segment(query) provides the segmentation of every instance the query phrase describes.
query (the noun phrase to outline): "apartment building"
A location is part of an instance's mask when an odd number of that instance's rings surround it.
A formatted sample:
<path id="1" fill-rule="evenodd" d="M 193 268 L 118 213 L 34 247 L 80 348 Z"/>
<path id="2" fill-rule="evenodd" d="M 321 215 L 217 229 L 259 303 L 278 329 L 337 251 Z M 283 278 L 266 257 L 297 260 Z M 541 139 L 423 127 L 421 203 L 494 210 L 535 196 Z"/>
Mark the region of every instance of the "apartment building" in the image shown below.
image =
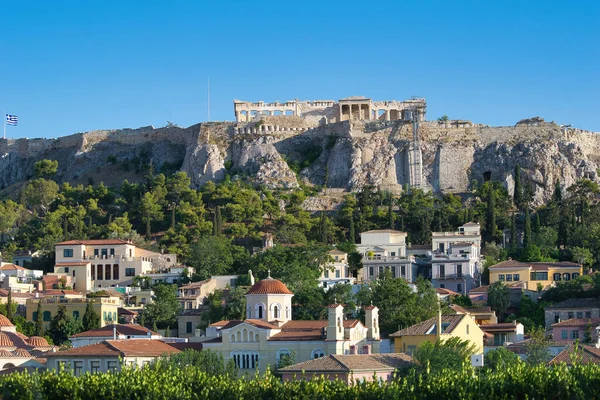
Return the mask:
<path id="1" fill-rule="evenodd" d="M 575 279 L 582 274 L 582 265 L 570 262 L 535 262 L 525 263 L 512 260 L 508 260 L 489 267 L 490 275 L 489 279 L 491 283 L 499 281 L 514 285 L 518 285 L 523 289 L 536 291 L 540 285 L 543 290 L 550 288 L 557 282 Z"/>
<path id="2" fill-rule="evenodd" d="M 452 244 L 443 252 L 439 250 L 432 253 L 431 259 L 432 267 L 432 283 L 434 287 L 439 288 L 449 289 L 461 294 L 466 294 L 479 285 L 481 267 L 478 255 L 476 243 L 470 242 L 458 242 Z"/>
<path id="3" fill-rule="evenodd" d="M 324 288 L 326 290 L 335 284 L 342 283 L 352 284 L 355 279 L 351 277 L 349 272 L 348 257 L 347 253 L 336 249 L 331 251 L 328 253 L 332 261 L 322 266 L 322 270 L 321 275 L 318 280 L 319 282 L 319 286 Z"/>
<path id="4" fill-rule="evenodd" d="M 447 253 L 448 249 L 457 243 L 473 243 L 475 246 L 475 251 L 472 255 L 476 258 L 479 258 L 481 254 L 481 233 L 480 224 L 473 222 L 468 222 L 458 228 L 458 231 L 450 232 L 432 232 L 432 251 L 434 252 Z"/>
<path id="5" fill-rule="evenodd" d="M 88 298 L 78 297 L 71 298 L 65 297 L 41 297 L 39 298 L 30 298 L 26 300 L 26 320 L 33 322 L 37 321 L 38 315 L 38 303 L 41 303 L 42 320 L 45 328 L 48 328 L 51 320 L 56 314 L 60 305 L 65 306 L 68 315 L 74 318 L 83 319 L 88 302 L 93 303 L 93 307 L 95 311 L 101 318 L 101 326 L 118 322 L 118 309 L 121 305 L 121 299 L 113 297 L 101 297 L 86 299 Z"/>
<path id="6" fill-rule="evenodd" d="M 162 254 L 139 248 L 130 242 L 118 239 L 103 239 L 101 240 L 71 240 L 55 244 L 56 261 L 54 270 L 55 274 L 72 276 L 74 280 L 74 290 L 86 293 L 96 287 L 125 286 L 132 283 L 133 277 L 150 273 L 157 269 L 164 269 L 177 263 L 176 254 Z"/>
<path id="7" fill-rule="evenodd" d="M 390 271 L 393 277 L 401 277 L 410 282 L 416 279 L 417 271 L 417 267 L 414 263 L 414 255 L 407 256 L 406 249 L 406 239 L 407 233 L 389 229 L 384 230 L 372 230 L 361 233 L 361 243 L 356 245 L 358 251 L 363 257 L 362 261 L 363 265 L 362 271 L 359 275 L 359 281 L 366 282 L 377 279 L 379 275 L 386 270 Z"/>

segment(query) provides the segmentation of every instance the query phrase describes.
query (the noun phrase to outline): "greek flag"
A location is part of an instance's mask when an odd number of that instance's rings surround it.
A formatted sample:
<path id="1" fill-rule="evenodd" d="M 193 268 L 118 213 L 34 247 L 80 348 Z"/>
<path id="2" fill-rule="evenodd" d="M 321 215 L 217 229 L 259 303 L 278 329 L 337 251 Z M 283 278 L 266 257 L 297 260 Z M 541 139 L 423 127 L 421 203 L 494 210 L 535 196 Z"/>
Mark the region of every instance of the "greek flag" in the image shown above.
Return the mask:
<path id="1" fill-rule="evenodd" d="M 17 126 L 18 122 L 18 116 L 14 115 L 6 114 L 6 124 L 9 125 L 13 126 Z"/>

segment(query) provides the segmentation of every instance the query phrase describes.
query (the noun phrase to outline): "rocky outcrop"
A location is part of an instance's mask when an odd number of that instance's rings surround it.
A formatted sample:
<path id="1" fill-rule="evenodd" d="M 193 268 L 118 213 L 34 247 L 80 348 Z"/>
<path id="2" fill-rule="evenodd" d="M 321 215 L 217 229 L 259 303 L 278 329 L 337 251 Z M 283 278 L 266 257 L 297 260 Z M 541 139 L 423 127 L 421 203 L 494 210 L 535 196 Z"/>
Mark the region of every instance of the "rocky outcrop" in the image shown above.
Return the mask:
<path id="1" fill-rule="evenodd" d="M 185 128 L 174 127 L 92 131 L 56 139 L 0 140 L 0 186 L 4 189 L 31 178 L 34 162 L 46 158 L 59 160 L 58 180 L 82 183 L 103 181 L 108 185 L 116 185 L 126 178 L 132 180 L 141 179 L 145 167 L 152 166 L 155 172 L 181 170 L 189 174 L 193 187 L 199 187 L 208 181 L 225 179 L 226 174 L 247 178 L 253 182 L 271 188 L 296 188 L 301 183 L 321 186 L 339 192 L 354 191 L 369 185 L 399 193 L 417 171 L 412 163 L 412 125 L 400 121 L 351 124 L 346 121 L 302 130 L 240 131 L 235 123 L 216 123 L 200 124 Z M 435 192 L 469 192 L 474 181 L 480 183 L 488 179 L 502 181 L 512 193 L 514 167 L 520 164 L 525 178 L 533 183 L 536 203 L 541 203 L 550 197 L 557 179 L 564 188 L 583 178 L 597 180 L 600 163 L 600 136 L 594 133 L 560 127 L 538 117 L 521 121 L 514 127 L 490 127 L 481 125 L 456 127 L 424 122 L 420 129 L 423 186 Z M 340 201 L 340 196 L 326 199 L 309 199 L 306 206 L 312 209 L 335 207 Z"/>

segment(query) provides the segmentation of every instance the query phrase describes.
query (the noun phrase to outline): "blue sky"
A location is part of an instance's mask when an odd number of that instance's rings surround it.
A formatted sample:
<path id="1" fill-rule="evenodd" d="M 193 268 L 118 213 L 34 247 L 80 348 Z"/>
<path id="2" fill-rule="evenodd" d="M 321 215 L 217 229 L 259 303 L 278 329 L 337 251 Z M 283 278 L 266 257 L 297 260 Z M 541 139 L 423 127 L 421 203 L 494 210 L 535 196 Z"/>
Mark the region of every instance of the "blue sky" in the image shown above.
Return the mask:
<path id="1" fill-rule="evenodd" d="M 444 115 L 492 125 L 512 125 L 520 119 L 535 116 L 600 132 L 600 68 L 600 34 L 596 24 L 600 9 L 597 1 L 390 1 L 368 2 L 340 1 L 264 2 L 220 1 L 34 1 L 3 2 L 0 29 L 0 110 L 19 115 L 19 127 L 8 127 L 8 137 L 56 137 L 89 130 L 146 126 L 164 126 L 168 120 L 185 127 L 207 119 L 207 79 L 211 82 L 211 120 L 233 120 L 232 100 L 336 99 L 360 94 L 378 100 L 401 100 L 414 96 L 427 97 L 429 120 Z"/>

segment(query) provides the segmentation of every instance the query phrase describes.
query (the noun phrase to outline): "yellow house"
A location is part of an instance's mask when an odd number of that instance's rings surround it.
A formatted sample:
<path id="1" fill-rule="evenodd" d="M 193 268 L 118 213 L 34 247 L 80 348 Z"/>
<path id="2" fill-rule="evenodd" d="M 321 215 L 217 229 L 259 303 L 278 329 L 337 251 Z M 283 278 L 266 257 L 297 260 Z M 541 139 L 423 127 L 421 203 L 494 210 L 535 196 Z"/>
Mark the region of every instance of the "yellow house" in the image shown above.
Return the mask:
<path id="1" fill-rule="evenodd" d="M 501 281 L 510 284 L 521 284 L 523 289 L 533 290 L 534 291 L 538 289 L 540 283 L 545 290 L 552 286 L 557 282 L 575 279 L 582 275 L 582 265 L 570 262 L 538 262 L 524 263 L 513 260 L 508 260 L 489 267 L 490 279 L 490 283 Z"/>
<path id="2" fill-rule="evenodd" d="M 43 322 L 46 329 L 49 325 L 50 321 L 56 314 L 60 305 L 65 305 L 67 314 L 73 318 L 83 319 L 88 301 L 93 303 L 94 310 L 101 317 L 101 326 L 118 323 L 118 309 L 120 305 L 120 299 L 112 297 L 102 297 L 86 299 L 87 298 L 63 298 L 47 297 L 45 298 L 31 298 L 26 301 L 26 319 L 36 323 L 38 303 L 42 305 Z"/>
<path id="3" fill-rule="evenodd" d="M 485 333 L 479 327 L 471 316 L 463 314 L 442 315 L 441 312 L 438 316 L 427 320 L 396 332 L 389 336 L 394 339 L 394 344 L 395 352 L 411 354 L 422 343 L 428 341 L 434 343 L 437 339 L 446 340 L 452 337 L 457 337 L 463 340 L 468 340 L 476 346 L 476 353 L 482 353 L 483 351 Z M 437 329 L 440 325 L 443 329 Z"/>

